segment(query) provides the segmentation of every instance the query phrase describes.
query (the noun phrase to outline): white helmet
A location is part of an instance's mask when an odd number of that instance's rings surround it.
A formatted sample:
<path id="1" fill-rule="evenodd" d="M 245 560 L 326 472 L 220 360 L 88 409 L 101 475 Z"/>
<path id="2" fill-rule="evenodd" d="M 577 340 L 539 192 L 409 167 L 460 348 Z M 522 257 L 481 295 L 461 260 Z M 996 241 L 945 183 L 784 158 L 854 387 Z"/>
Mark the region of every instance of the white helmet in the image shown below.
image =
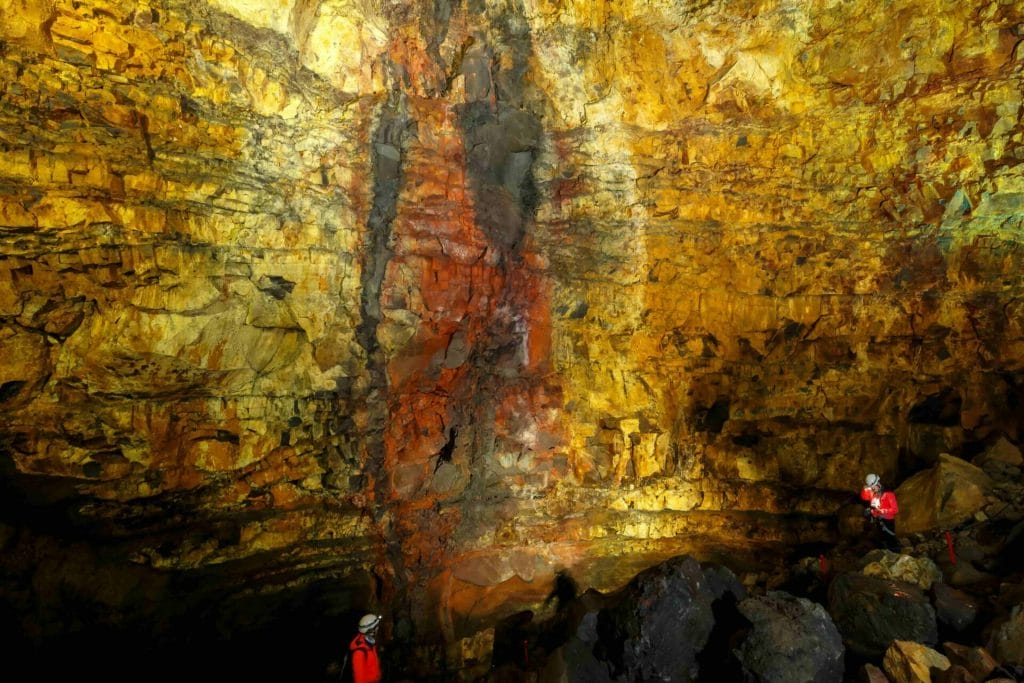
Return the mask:
<path id="1" fill-rule="evenodd" d="M 359 632 L 365 634 L 375 629 L 379 624 L 382 618 L 381 615 L 367 614 L 360 619 L 358 627 Z"/>
<path id="2" fill-rule="evenodd" d="M 866 476 L 865 481 L 865 485 L 868 487 L 873 487 L 881 482 L 879 476 L 873 473 L 871 473 Z"/>

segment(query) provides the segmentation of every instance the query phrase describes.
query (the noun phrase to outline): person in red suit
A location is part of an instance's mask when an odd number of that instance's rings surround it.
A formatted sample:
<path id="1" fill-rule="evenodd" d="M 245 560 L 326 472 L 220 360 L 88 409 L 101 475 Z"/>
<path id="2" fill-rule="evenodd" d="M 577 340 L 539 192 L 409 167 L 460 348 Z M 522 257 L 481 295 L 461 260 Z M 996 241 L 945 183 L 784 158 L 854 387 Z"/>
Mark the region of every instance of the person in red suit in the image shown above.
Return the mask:
<path id="1" fill-rule="evenodd" d="M 382 676 L 380 661 L 377 649 L 376 636 L 382 617 L 374 614 L 366 614 L 359 620 L 358 633 L 349 645 L 353 679 L 354 683 L 380 683 Z"/>
<path id="2" fill-rule="evenodd" d="M 878 475 L 872 473 L 867 475 L 864 487 L 861 492 L 861 497 L 868 505 L 864 514 L 871 516 L 877 523 L 882 532 L 883 540 L 888 550 L 899 551 L 900 545 L 895 530 L 895 518 L 899 510 L 895 493 L 884 488 Z"/>

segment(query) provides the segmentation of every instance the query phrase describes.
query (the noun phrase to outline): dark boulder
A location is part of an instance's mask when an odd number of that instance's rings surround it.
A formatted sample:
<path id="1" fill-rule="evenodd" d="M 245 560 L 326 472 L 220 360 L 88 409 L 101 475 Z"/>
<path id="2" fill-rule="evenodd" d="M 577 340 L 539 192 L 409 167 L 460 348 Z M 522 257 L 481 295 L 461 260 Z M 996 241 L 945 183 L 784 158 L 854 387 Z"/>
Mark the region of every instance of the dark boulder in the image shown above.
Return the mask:
<path id="1" fill-rule="evenodd" d="M 731 650 L 738 632 L 750 626 L 737 609 L 737 603 L 747 597 L 744 589 L 730 569 L 716 565 L 702 565 L 689 556 L 673 558 L 639 574 L 621 590 L 605 595 L 591 589 L 578 596 L 576 589 L 552 592 L 557 607 L 549 619 L 536 623 L 532 612 L 522 612 L 506 618 L 496 628 L 491 672 L 485 680 L 496 683 L 518 675 L 521 679 L 565 683 L 601 683 L 615 681 L 644 681 L 687 682 L 701 680 L 737 680 L 741 670 Z"/>
<path id="2" fill-rule="evenodd" d="M 847 573 L 836 577 L 829 589 L 829 612 L 850 651 L 860 656 L 873 659 L 880 658 L 894 640 L 906 640 L 934 646 L 938 639 L 935 611 L 922 591 L 913 584 L 855 573 Z"/>
<path id="3" fill-rule="evenodd" d="M 680 682 L 697 681 L 699 671 L 698 656 L 708 641 L 714 627 L 714 602 L 734 593 L 739 585 L 726 569 L 715 569 L 709 573 L 693 558 L 686 556 L 669 560 L 640 574 L 617 594 L 616 604 L 601 611 L 598 616 L 597 630 L 599 635 L 598 656 L 609 661 L 613 668 L 613 676 L 622 680 Z"/>
<path id="4" fill-rule="evenodd" d="M 931 594 L 938 621 L 943 626 L 957 633 L 963 632 L 973 624 L 978 615 L 979 609 L 978 601 L 966 593 L 941 582 L 936 582 L 932 587 Z"/>
<path id="5" fill-rule="evenodd" d="M 599 613 L 598 630 L 605 657 L 613 664 L 617 676 L 627 680 L 695 681 L 698 673 L 697 654 L 704 646 L 713 627 L 712 596 L 699 563 L 691 558 L 685 557 L 664 563 L 639 574 L 624 590 L 617 605 Z"/>
<path id="6" fill-rule="evenodd" d="M 745 673 L 745 680 L 767 683 L 828 683 L 842 680 L 844 669 L 844 649 L 841 636 L 829 615 L 821 605 L 783 592 L 770 592 L 764 596 L 745 600 L 739 604 L 739 610 L 753 625 L 736 652 Z"/>

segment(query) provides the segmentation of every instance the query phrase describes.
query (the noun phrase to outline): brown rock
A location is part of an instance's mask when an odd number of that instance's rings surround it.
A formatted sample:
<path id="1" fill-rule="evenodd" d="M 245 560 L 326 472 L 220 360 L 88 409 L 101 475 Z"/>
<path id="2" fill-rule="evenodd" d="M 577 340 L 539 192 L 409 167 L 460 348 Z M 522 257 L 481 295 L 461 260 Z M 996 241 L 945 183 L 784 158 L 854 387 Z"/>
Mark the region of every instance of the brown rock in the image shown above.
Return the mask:
<path id="1" fill-rule="evenodd" d="M 999 664 L 986 649 L 979 647 L 972 647 L 950 642 L 942 643 L 942 649 L 953 665 L 962 667 L 968 670 L 973 677 L 979 681 L 984 681 Z"/>
<path id="2" fill-rule="evenodd" d="M 1020 449 L 1004 437 L 1001 437 L 996 443 L 986 450 L 972 459 L 972 464 L 984 469 L 987 463 L 996 462 L 1006 465 L 1013 466 L 1021 466 L 1024 462 Z"/>
<path id="3" fill-rule="evenodd" d="M 901 535 L 940 529 L 947 529 L 972 518 L 974 514 L 984 506 L 986 489 L 992 484 L 989 477 L 980 469 L 960 459 L 943 453 L 935 466 L 913 476 L 898 487 L 896 493 L 900 508 L 896 521 L 897 530 Z"/>
<path id="4" fill-rule="evenodd" d="M 944 671 L 950 667 L 950 661 L 943 655 L 923 645 L 909 641 L 902 641 L 898 640 L 893 642 L 883 657 L 883 668 L 893 683 L 929 683 L 932 679 L 931 672 L 935 670 Z"/>
<path id="5" fill-rule="evenodd" d="M 890 679 L 885 674 L 882 670 L 873 664 L 867 663 L 861 667 L 858 678 L 859 683 L 890 683 Z"/>

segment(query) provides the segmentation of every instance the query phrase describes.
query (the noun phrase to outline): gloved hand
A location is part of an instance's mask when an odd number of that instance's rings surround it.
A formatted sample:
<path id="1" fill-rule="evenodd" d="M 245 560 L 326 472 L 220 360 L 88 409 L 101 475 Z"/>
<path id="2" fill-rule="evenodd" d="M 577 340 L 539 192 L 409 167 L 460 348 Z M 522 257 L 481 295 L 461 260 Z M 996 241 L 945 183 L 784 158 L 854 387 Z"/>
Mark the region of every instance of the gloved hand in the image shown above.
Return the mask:
<path id="1" fill-rule="evenodd" d="M 874 517 L 876 518 L 880 516 L 880 510 L 876 508 L 871 508 L 870 510 L 870 514 Z"/>

